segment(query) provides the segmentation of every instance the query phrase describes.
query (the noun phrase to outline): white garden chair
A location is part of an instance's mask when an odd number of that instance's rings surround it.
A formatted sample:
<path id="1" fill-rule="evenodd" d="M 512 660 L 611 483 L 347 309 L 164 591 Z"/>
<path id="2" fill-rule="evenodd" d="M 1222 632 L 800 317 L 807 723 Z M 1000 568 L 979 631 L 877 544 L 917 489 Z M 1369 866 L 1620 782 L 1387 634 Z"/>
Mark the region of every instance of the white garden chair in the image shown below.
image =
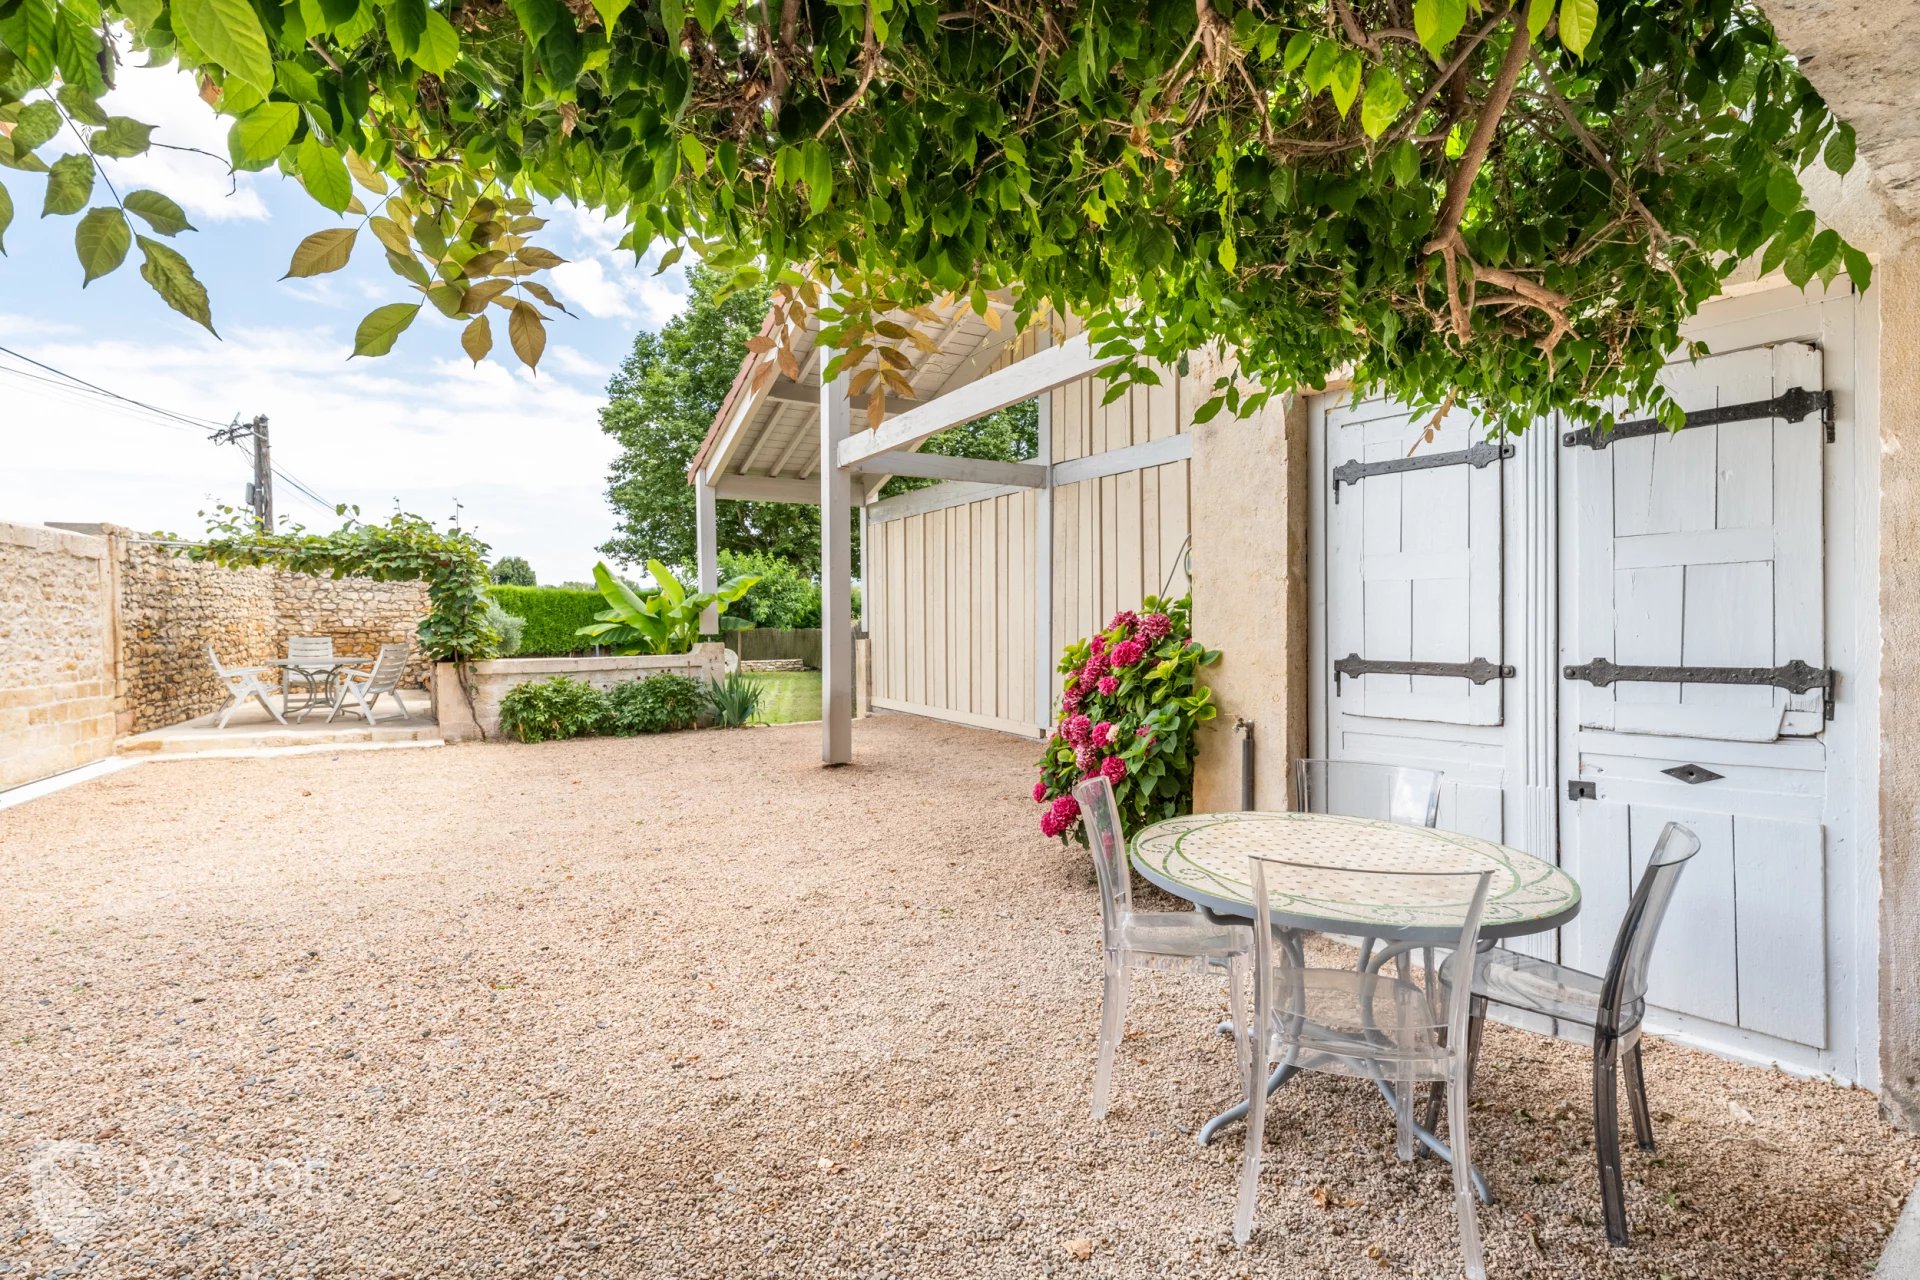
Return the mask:
<path id="1" fill-rule="evenodd" d="M 229 700 L 220 712 L 217 727 L 224 730 L 233 713 L 250 698 L 255 698 L 274 720 L 285 726 L 285 718 L 271 705 L 270 696 L 273 691 L 264 681 L 269 671 L 265 668 L 224 667 L 210 642 L 206 648 L 208 657 L 218 677 L 224 684 Z"/>
<path id="2" fill-rule="evenodd" d="M 381 645 L 373 667 L 369 669 L 349 669 L 343 673 L 327 718 L 329 724 L 351 697 L 370 726 L 377 722 L 372 705 L 383 695 L 389 696 L 398 709 L 399 718 L 406 719 L 408 714 L 396 688 L 405 671 L 410 648 L 406 643 Z"/>

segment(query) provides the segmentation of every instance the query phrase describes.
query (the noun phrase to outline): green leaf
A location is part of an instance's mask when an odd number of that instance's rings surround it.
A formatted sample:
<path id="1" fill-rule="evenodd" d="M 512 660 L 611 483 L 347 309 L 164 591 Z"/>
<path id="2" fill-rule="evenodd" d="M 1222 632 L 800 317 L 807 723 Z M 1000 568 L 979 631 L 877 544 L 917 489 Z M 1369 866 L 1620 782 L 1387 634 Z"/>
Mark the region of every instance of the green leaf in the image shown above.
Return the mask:
<path id="1" fill-rule="evenodd" d="M 426 26 L 426 0 L 387 0 L 385 11 L 385 27 L 391 46 L 402 58 L 411 59 L 417 50 Z"/>
<path id="2" fill-rule="evenodd" d="M 293 254 L 288 270 L 282 278 L 305 278 L 338 270 L 348 263 L 357 235 L 357 228 L 344 227 L 326 229 L 309 235 L 304 238 Z"/>
<path id="3" fill-rule="evenodd" d="M 1304 31 L 1295 33 L 1290 39 L 1282 55 L 1282 68 L 1285 73 L 1290 74 L 1300 67 L 1314 46 L 1313 38 Z"/>
<path id="4" fill-rule="evenodd" d="M 1402 140 L 1391 148 L 1386 157 L 1395 182 L 1402 186 L 1410 186 L 1418 180 L 1420 172 L 1420 160 L 1417 148 L 1411 141 Z"/>
<path id="5" fill-rule="evenodd" d="M 680 149 L 690 169 L 696 177 L 704 175 L 708 166 L 708 156 L 705 147 L 697 137 L 689 132 L 680 136 Z"/>
<path id="6" fill-rule="evenodd" d="M 1530 40 L 1537 41 L 1552 18 L 1556 5 L 1556 0 L 1529 0 L 1527 15 L 1527 24 Z"/>
<path id="7" fill-rule="evenodd" d="M 4 253 L 4 234 L 12 222 L 14 214 L 14 207 L 10 193 L 4 185 L 0 185 L 0 253 Z"/>
<path id="8" fill-rule="evenodd" d="M 463 330 L 461 338 L 462 347 L 476 366 L 489 354 L 493 341 L 488 317 L 483 314 L 476 316 Z"/>
<path id="9" fill-rule="evenodd" d="M 1800 207 L 1803 198 L 1801 185 L 1792 171 L 1784 166 L 1778 166 L 1772 172 L 1767 182 L 1766 197 L 1769 206 L 1781 213 L 1792 213 Z"/>
<path id="10" fill-rule="evenodd" d="M 180 207 L 172 200 L 159 192 L 143 189 L 130 192 L 122 202 L 127 211 L 138 215 L 155 231 L 163 235 L 172 236 L 182 231 L 195 230 Z"/>
<path id="11" fill-rule="evenodd" d="M 218 337 L 212 325 L 207 292 L 183 256 L 167 245 L 143 236 L 136 236 L 136 242 L 143 252 L 142 276 L 170 307 L 200 324 Z"/>
<path id="12" fill-rule="evenodd" d="M 1324 90 L 1329 82 L 1335 63 L 1341 55 L 1341 46 L 1331 41 L 1317 41 L 1306 60 L 1303 79 L 1309 91 L 1316 94 Z"/>
<path id="13" fill-rule="evenodd" d="M 172 10 L 173 21 L 186 36 L 216 64 L 263 95 L 272 91 L 274 81 L 273 66 L 264 30 L 252 5 L 246 0 L 175 0 Z"/>
<path id="14" fill-rule="evenodd" d="M 380 356 L 389 353 L 397 339 L 411 324 L 420 310 L 422 303 L 394 303 L 379 307 L 363 318 L 356 330 L 352 356 Z"/>
<path id="15" fill-rule="evenodd" d="M 453 67 L 459 56 L 460 48 L 459 37 L 451 23 L 436 9 L 427 8 L 425 22 L 416 52 L 412 56 L 413 62 L 422 69 L 436 76 L 442 76 Z"/>
<path id="16" fill-rule="evenodd" d="M 1598 18 L 1597 0 L 1561 0 L 1559 8 L 1559 34 L 1562 44 L 1577 56 L 1584 58 L 1585 51 L 1594 33 Z"/>
<path id="17" fill-rule="evenodd" d="M 1856 146 L 1855 131 L 1850 124 L 1841 123 L 1830 136 L 1824 148 L 1823 159 L 1827 167 L 1837 174 L 1844 175 L 1853 167 L 1856 159 Z"/>
<path id="18" fill-rule="evenodd" d="M 600 19 L 605 32 L 612 33 L 616 26 L 620 16 L 629 5 L 629 0 L 590 0 Z"/>
<path id="19" fill-rule="evenodd" d="M 1362 127 L 1369 137 L 1378 138 L 1389 128 L 1407 104 L 1407 97 L 1398 75 L 1388 67 L 1382 65 L 1374 71 L 1368 81 L 1361 108 Z"/>
<path id="20" fill-rule="evenodd" d="M 1856 290 L 1866 290 L 1871 282 L 1872 268 L 1870 261 L 1865 253 L 1849 245 L 1842 249 L 1842 259 L 1851 283 Z M 0 220 L 0 229 L 3 229 L 4 222 Z"/>
<path id="21" fill-rule="evenodd" d="M 412 241 L 408 230 L 392 219 L 382 216 L 375 216 L 368 223 L 375 236 L 392 252 L 411 255 L 413 251 Z"/>
<path id="22" fill-rule="evenodd" d="M 57 107 L 50 101 L 41 100 L 21 108 L 10 137 L 16 152 L 32 151 L 44 145 L 54 137 L 61 125 L 61 118 Z"/>
<path id="23" fill-rule="evenodd" d="M 425 290 L 431 287 L 432 279 L 426 267 L 410 253 L 404 255 L 388 250 L 386 257 L 390 269 L 403 278 Z"/>
<path id="24" fill-rule="evenodd" d="M 95 154 L 115 158 L 128 158 L 142 154 L 148 150 L 153 127 L 126 116 L 112 116 L 105 128 L 94 133 L 89 140 L 89 147 Z"/>
<path id="25" fill-rule="evenodd" d="M 1344 118 L 1358 96 L 1363 68 L 1363 64 L 1359 52 L 1350 50 L 1341 55 L 1334 65 L 1330 76 L 1329 87 L 1333 101 L 1340 115 Z"/>
<path id="26" fill-rule="evenodd" d="M 96 127 L 105 127 L 110 117 L 99 106 L 94 96 L 79 84 L 69 83 L 61 86 L 55 95 L 57 100 L 66 110 L 69 116 L 80 123 Z"/>
<path id="27" fill-rule="evenodd" d="M 117 269 L 125 259 L 131 244 L 131 229 L 125 216 L 118 208 L 103 207 L 90 210 L 77 224 L 75 235 L 76 252 L 84 272 L 83 286 Z"/>
<path id="28" fill-rule="evenodd" d="M 1838 256 L 1841 243 L 1838 233 L 1830 228 L 1818 233 L 1809 244 L 1806 256 L 1808 271 L 1819 272 Z"/>
<path id="29" fill-rule="evenodd" d="M 229 151 L 235 167 L 244 170 L 260 170 L 272 165 L 292 142 L 300 124 L 300 109 L 290 102 L 264 102 L 239 118 L 229 136 Z"/>
<path id="30" fill-rule="evenodd" d="M 1220 240 L 1216 253 L 1217 258 L 1222 268 L 1230 274 L 1235 271 L 1237 264 L 1237 250 L 1234 241 L 1230 236 Z"/>
<path id="31" fill-rule="evenodd" d="M 354 180 L 362 187 L 377 194 L 385 194 L 389 188 L 388 180 L 381 172 L 356 153 L 350 152 L 345 155 L 345 163 Z"/>
<path id="32" fill-rule="evenodd" d="M 69 154 L 56 159 L 51 166 L 45 194 L 42 217 L 52 214 L 72 214 L 85 207 L 91 196 L 94 180 L 93 159 L 83 154 Z"/>
<path id="33" fill-rule="evenodd" d="M 1443 62 L 1443 55 L 1462 29 L 1466 14 L 1465 0 L 1414 0 L 1414 25 L 1417 38 L 1436 63 Z"/>
<path id="34" fill-rule="evenodd" d="M 44 82 L 51 76 L 55 65 L 56 25 L 57 11 L 53 0 L 24 0 L 19 3 L 3 6 L 5 16 L 0 17 L 0 44 L 17 56 L 33 81 Z"/>
<path id="35" fill-rule="evenodd" d="M 323 206 L 337 213 L 343 212 L 352 198 L 352 184 L 345 164 L 338 152 L 322 143 L 311 130 L 301 141 L 296 151 L 295 166 L 302 181 L 310 195 Z"/>

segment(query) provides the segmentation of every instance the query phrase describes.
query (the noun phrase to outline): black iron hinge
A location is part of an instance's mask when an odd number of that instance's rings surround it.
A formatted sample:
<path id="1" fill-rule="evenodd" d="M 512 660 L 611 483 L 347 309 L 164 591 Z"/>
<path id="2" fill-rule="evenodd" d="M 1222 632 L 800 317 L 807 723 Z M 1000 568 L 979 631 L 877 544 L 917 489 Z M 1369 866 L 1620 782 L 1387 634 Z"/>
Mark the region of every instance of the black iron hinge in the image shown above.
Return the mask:
<path id="1" fill-rule="evenodd" d="M 1589 663 L 1564 667 L 1563 674 L 1567 679 L 1584 681 L 1602 689 L 1616 682 L 1649 682 L 1763 686 L 1780 688 L 1793 693 L 1806 693 L 1817 689 L 1823 692 L 1823 716 L 1829 720 L 1834 719 L 1834 693 L 1838 675 L 1832 668 L 1817 668 L 1799 658 L 1775 667 L 1731 667 L 1619 665 L 1603 658 L 1597 658 Z"/>
<path id="2" fill-rule="evenodd" d="M 1342 677 L 1355 678 L 1369 674 L 1386 674 L 1464 678 L 1477 685 L 1514 676 L 1514 667 L 1479 658 L 1466 662 L 1441 662 L 1378 660 L 1363 659 L 1355 652 L 1334 663 L 1336 697 L 1340 695 Z"/>
<path id="3" fill-rule="evenodd" d="M 1817 411 L 1824 426 L 1827 443 L 1835 441 L 1833 414 L 1834 396 L 1831 390 L 1814 391 L 1796 386 L 1771 399 L 1694 411 L 1686 414 L 1681 430 L 1750 420 L 1778 418 L 1788 422 L 1799 422 Z M 1670 428 L 1656 417 L 1617 424 L 1609 433 L 1590 426 L 1563 434 L 1563 444 L 1571 446 L 1586 446 L 1599 450 L 1621 440 L 1669 433 Z"/>
<path id="4" fill-rule="evenodd" d="M 1339 502 L 1341 484 L 1353 485 L 1370 476 L 1411 472 L 1449 466 L 1464 465 L 1481 468 L 1514 455 L 1514 445 L 1507 442 L 1485 442 L 1462 450 L 1411 455 L 1407 457 L 1371 462 L 1351 460 L 1335 467 L 1331 475 L 1335 502 Z"/>

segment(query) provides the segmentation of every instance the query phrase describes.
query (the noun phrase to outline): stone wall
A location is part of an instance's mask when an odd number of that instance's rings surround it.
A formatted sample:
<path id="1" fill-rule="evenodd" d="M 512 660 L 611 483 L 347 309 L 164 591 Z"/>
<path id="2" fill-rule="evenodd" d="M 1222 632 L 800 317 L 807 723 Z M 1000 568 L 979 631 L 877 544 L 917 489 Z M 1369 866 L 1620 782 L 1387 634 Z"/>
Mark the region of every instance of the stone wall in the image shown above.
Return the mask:
<path id="1" fill-rule="evenodd" d="M 332 636 L 336 652 L 373 657 L 381 643 L 417 643 L 415 628 L 427 609 L 425 584 L 352 578 L 334 579 L 259 569 L 234 570 L 186 559 L 178 547 L 141 539 L 108 525 L 119 595 L 120 643 L 115 708 L 120 733 L 135 733 L 176 724 L 220 709 L 226 696 L 207 659 L 209 644 L 225 666 L 258 666 L 285 654 L 292 635 Z M 410 687 L 424 687 L 429 665 L 417 652 L 405 680 Z"/>
<path id="2" fill-rule="evenodd" d="M 106 540 L 40 526 L 0 522 L 0 790 L 44 777 L 111 755 L 115 736 L 112 709 L 112 581 Z"/>

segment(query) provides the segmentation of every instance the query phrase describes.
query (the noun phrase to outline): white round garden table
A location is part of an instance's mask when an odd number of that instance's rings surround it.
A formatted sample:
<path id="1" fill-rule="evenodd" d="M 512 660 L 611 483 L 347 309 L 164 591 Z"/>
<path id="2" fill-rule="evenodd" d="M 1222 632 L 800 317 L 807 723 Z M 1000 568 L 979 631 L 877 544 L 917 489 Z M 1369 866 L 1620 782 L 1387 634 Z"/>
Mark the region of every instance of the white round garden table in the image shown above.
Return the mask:
<path id="1" fill-rule="evenodd" d="M 1131 862 L 1146 880 L 1219 916 L 1251 919 L 1253 911 L 1249 858 L 1253 855 L 1315 865 L 1295 868 L 1269 865 L 1266 873 L 1273 921 L 1287 929 L 1442 945 L 1457 940 L 1467 905 L 1441 881 L 1430 904 L 1388 906 L 1369 899 L 1370 877 L 1342 872 L 1494 872 L 1480 930 L 1484 939 L 1501 939 L 1552 930 L 1575 917 L 1580 905 L 1580 887 L 1567 873 L 1533 855 L 1473 836 L 1412 825 L 1339 815 L 1257 811 L 1193 814 L 1165 820 L 1140 830 L 1132 841 Z"/>
<path id="2" fill-rule="evenodd" d="M 1250 920 L 1254 915 L 1249 858 L 1254 855 L 1313 865 L 1290 867 L 1268 864 L 1266 874 L 1272 920 L 1295 940 L 1308 932 L 1360 937 L 1360 964 L 1371 968 L 1410 948 L 1457 943 L 1468 903 L 1442 880 L 1428 902 L 1383 904 L 1370 896 L 1368 871 L 1492 873 L 1480 934 L 1488 941 L 1548 931 L 1570 921 L 1580 910 L 1580 888 L 1567 873 L 1535 856 L 1485 839 L 1426 827 L 1339 815 L 1255 811 L 1193 814 L 1165 820 L 1140 830 L 1132 840 L 1131 863 L 1146 880 L 1218 917 Z M 1243 1100 L 1203 1125 L 1197 1137 L 1205 1145 L 1225 1125 L 1244 1117 L 1248 1106 Z M 1413 1127 L 1422 1144 L 1450 1161 L 1450 1148 L 1424 1125 Z M 1284 1064 L 1268 1079 L 1269 1092 L 1281 1087 L 1296 1071 Z M 1492 1200 L 1486 1180 L 1475 1169 L 1471 1175 L 1482 1200 Z M 1398 1105 L 1384 1082 L 1376 1082 L 1391 1105 Z M 1376 940 L 1390 943 L 1379 954 L 1372 952 Z"/>

